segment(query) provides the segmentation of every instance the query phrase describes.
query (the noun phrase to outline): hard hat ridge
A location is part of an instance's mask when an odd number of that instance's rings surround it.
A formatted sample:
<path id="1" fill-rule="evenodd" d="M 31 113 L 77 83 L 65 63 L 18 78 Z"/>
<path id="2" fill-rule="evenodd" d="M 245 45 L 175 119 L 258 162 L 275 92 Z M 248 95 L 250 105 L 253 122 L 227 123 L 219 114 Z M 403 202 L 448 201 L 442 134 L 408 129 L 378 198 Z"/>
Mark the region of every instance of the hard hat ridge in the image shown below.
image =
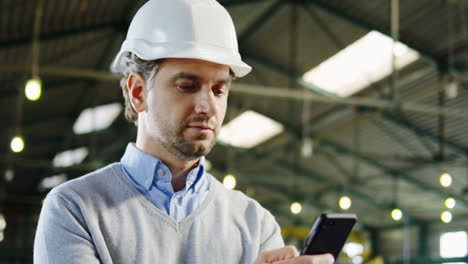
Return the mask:
<path id="1" fill-rule="evenodd" d="M 237 77 L 242 77 L 251 71 L 251 67 L 243 62 L 238 51 L 237 39 L 233 22 L 227 10 L 214 0 L 150 0 L 141 7 L 134 17 L 129 27 L 126 39 L 123 43 L 120 51 L 111 66 L 112 72 L 122 72 L 125 66 L 123 56 L 126 52 L 132 52 L 145 61 L 165 58 L 190 58 L 204 60 L 229 66 Z"/>

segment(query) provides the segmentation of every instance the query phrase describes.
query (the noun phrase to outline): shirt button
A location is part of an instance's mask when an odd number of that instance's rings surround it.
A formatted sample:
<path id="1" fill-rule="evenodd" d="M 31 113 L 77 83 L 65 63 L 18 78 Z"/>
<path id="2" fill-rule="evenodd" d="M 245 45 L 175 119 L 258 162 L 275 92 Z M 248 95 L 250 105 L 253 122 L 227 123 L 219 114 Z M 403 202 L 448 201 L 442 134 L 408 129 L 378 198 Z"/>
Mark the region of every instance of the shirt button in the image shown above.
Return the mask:
<path id="1" fill-rule="evenodd" d="M 162 169 L 158 169 L 157 173 L 158 173 L 159 176 L 163 176 L 165 173 L 166 172 Z"/>
<path id="2" fill-rule="evenodd" d="M 151 183 L 152 182 L 148 179 L 146 180 L 145 181 L 145 185 L 150 185 Z"/>

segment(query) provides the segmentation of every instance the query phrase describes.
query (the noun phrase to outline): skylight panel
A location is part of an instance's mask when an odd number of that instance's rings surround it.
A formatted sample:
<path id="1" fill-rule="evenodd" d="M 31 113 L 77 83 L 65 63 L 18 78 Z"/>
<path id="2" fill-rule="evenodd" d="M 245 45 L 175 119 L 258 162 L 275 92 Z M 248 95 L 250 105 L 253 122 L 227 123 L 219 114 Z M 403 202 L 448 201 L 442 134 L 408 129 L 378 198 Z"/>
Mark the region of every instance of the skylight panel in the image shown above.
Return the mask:
<path id="1" fill-rule="evenodd" d="M 119 103 L 108 104 L 99 106 L 92 108 L 88 108 L 82 111 L 80 115 L 73 126 L 73 130 L 75 134 L 84 134 L 108 128 L 118 116 L 122 110 L 122 105 Z"/>
<path id="2" fill-rule="evenodd" d="M 81 163 L 86 157 L 88 154 L 88 148 L 84 147 L 80 147 L 80 148 L 64 151 L 56 154 L 53 160 L 53 166 L 58 167 L 66 167 Z"/>
<path id="3" fill-rule="evenodd" d="M 394 46 L 392 38 L 376 31 L 372 31 L 350 45 L 316 67 L 304 74 L 303 80 L 341 97 L 347 97 L 356 93 L 375 82 L 380 80 L 392 73 L 392 48 L 396 58 L 395 65 L 398 70 L 419 59 L 419 53 L 398 41 Z"/>
<path id="4" fill-rule="evenodd" d="M 67 176 L 64 174 L 60 174 L 58 175 L 50 176 L 43 179 L 42 180 L 39 184 L 38 189 L 41 191 L 47 190 L 52 188 L 66 181 L 67 181 Z"/>
<path id="5" fill-rule="evenodd" d="M 284 128 L 281 124 L 265 116 L 250 110 L 243 113 L 222 127 L 219 137 L 219 141 L 241 148 L 251 148 L 261 143 L 282 132 Z"/>
<path id="6" fill-rule="evenodd" d="M 468 252 L 468 239 L 467 232 L 461 231 L 456 232 L 449 232 L 445 233 L 440 236 L 440 256 L 443 258 L 459 257 L 463 257 L 467 256 Z"/>

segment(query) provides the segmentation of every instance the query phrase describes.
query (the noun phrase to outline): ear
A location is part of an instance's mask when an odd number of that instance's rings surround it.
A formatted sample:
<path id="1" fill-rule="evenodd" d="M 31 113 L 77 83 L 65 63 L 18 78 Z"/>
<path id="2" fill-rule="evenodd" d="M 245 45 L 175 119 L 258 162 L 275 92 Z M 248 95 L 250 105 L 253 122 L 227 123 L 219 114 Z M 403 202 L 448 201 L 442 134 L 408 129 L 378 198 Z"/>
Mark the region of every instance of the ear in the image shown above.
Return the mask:
<path id="1" fill-rule="evenodd" d="M 132 105 L 132 106 L 137 113 L 142 112 L 146 110 L 146 91 L 147 93 L 146 80 L 141 74 L 133 72 L 134 73 L 131 73 L 127 79 L 127 87 L 129 91 L 130 100 Z"/>

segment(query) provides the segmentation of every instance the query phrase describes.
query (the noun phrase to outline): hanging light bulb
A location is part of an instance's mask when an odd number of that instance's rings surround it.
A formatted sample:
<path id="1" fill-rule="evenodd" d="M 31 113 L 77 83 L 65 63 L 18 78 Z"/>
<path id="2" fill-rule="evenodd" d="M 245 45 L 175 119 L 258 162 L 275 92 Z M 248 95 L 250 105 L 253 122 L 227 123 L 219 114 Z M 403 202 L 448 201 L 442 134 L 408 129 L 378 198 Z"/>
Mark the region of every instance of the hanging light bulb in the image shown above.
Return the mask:
<path id="1" fill-rule="evenodd" d="M 6 182 L 11 182 L 13 180 L 14 176 L 14 171 L 10 168 L 6 170 L 4 176 L 4 178 Z"/>
<path id="2" fill-rule="evenodd" d="M 446 84 L 444 88 L 446 97 L 449 99 L 453 99 L 457 97 L 458 95 L 459 84 L 454 80 L 451 80 Z"/>
<path id="3" fill-rule="evenodd" d="M 295 202 L 291 204 L 290 209 L 291 212 L 296 215 L 300 213 L 302 210 L 302 206 L 299 202 Z"/>
<path id="4" fill-rule="evenodd" d="M 344 210 L 348 210 L 351 207 L 352 203 L 351 199 L 347 196 L 342 196 L 339 200 L 339 207 Z"/>
<path id="5" fill-rule="evenodd" d="M 23 140 L 22 137 L 17 136 L 12 139 L 10 146 L 12 150 L 13 151 L 17 153 L 23 151 L 25 145 Z"/>
<path id="6" fill-rule="evenodd" d="M 226 188 L 230 189 L 234 189 L 236 185 L 236 178 L 231 174 L 229 174 L 225 176 L 223 180 L 223 184 Z"/>
<path id="7" fill-rule="evenodd" d="M 452 219 L 452 214 L 448 211 L 443 211 L 440 216 L 441 221 L 445 223 L 450 223 Z"/>
<path id="8" fill-rule="evenodd" d="M 27 99 L 31 101 L 36 101 L 40 98 L 42 91 L 42 87 L 41 80 L 38 78 L 35 78 L 28 80 L 25 87 L 25 94 Z"/>
<path id="9" fill-rule="evenodd" d="M 456 202 L 454 198 L 447 198 L 445 201 L 445 206 L 450 209 L 454 208 L 456 204 Z"/>
<path id="10" fill-rule="evenodd" d="M 5 218 L 3 214 L 1 212 L 0 214 L 0 231 L 2 231 L 7 227 L 7 223 Z"/>
<path id="11" fill-rule="evenodd" d="M 396 208 L 392 210 L 391 215 L 392 219 L 396 221 L 402 220 L 401 219 L 403 215 L 402 211 L 400 209 Z"/>
<path id="12" fill-rule="evenodd" d="M 442 173 L 444 174 L 441 174 L 440 178 L 440 182 L 441 186 L 442 186 L 446 188 L 450 186 L 452 182 L 452 178 L 450 174 L 446 173 Z"/>
<path id="13" fill-rule="evenodd" d="M 307 158 L 312 156 L 313 154 L 313 148 L 314 148 L 312 139 L 308 137 L 306 137 L 305 139 L 304 137 L 301 148 L 301 153 L 303 157 Z"/>

